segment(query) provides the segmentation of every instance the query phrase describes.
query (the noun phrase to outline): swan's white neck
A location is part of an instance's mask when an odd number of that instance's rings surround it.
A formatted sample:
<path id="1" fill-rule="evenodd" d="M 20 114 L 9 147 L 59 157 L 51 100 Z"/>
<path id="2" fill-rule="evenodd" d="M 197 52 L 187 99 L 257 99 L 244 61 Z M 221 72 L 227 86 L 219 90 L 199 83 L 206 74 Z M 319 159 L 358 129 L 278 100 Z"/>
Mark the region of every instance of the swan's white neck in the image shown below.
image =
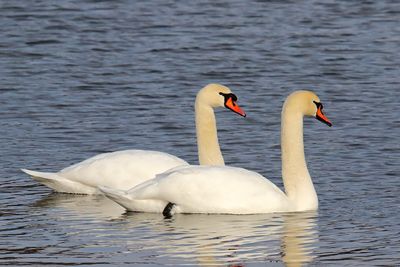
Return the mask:
<path id="1" fill-rule="evenodd" d="M 315 210 L 318 208 L 318 198 L 308 171 L 304 153 L 303 132 L 303 115 L 301 112 L 290 110 L 289 106 L 284 106 L 282 113 L 281 136 L 282 164 L 282 174 L 285 190 L 288 197 L 293 204 L 296 211 Z"/>
<path id="2" fill-rule="evenodd" d="M 198 150 L 199 164 L 202 165 L 224 165 L 224 160 L 220 148 L 218 140 L 217 131 L 216 121 L 214 112 L 212 107 L 202 102 L 199 98 L 196 98 L 195 108 L 196 130 Z"/>

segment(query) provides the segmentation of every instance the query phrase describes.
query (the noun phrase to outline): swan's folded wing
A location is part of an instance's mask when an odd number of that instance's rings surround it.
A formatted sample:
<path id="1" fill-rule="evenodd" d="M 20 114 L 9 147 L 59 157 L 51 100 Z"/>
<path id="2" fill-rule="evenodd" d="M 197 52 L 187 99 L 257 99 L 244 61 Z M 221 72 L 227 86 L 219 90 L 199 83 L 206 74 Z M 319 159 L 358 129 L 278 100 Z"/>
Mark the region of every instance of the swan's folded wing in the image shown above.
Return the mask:
<path id="1" fill-rule="evenodd" d="M 126 191 L 127 195 L 128 193 L 132 199 L 161 199 L 160 193 L 159 189 L 167 189 L 168 185 L 164 185 L 164 187 L 159 187 L 159 182 L 169 181 L 166 179 L 171 179 L 171 175 L 180 173 L 186 169 L 190 169 L 197 166 L 189 165 L 181 165 L 183 166 L 178 166 L 170 169 L 162 173 L 156 175 L 155 178 L 146 181 Z"/>

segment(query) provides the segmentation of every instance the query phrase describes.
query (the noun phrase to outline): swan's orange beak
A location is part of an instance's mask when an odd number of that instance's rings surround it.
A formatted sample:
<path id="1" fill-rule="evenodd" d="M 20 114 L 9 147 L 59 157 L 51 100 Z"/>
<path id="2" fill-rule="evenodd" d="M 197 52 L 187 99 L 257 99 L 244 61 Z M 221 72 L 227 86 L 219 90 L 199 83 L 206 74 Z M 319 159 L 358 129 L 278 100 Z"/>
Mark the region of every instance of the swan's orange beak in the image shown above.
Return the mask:
<path id="1" fill-rule="evenodd" d="M 323 104 L 318 103 L 317 107 L 316 118 L 320 121 L 326 124 L 330 127 L 332 126 L 332 124 L 328 118 L 326 117 L 322 111 L 323 106 L 321 105 Z"/>
<path id="2" fill-rule="evenodd" d="M 233 99 L 233 97 L 228 97 L 225 102 L 225 107 L 226 107 L 236 113 L 244 117 L 246 117 L 246 114 Z"/>

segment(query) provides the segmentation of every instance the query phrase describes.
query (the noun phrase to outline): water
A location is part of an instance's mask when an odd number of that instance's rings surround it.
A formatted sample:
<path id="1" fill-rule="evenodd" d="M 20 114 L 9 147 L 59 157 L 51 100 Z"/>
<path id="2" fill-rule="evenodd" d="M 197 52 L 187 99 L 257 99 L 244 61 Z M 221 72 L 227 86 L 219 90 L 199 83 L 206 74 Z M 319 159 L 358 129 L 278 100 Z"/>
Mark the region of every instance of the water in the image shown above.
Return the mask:
<path id="1" fill-rule="evenodd" d="M 0 137 L 2 167 L 0 171 L 0 265 L 99 265 L 196 265 L 297 266 L 301 264 L 315 266 L 392 266 L 400 264 L 399 188 L 400 126 L 399 112 L 400 86 L 400 3 L 396 1 L 305 1 L 230 1 L 215 3 L 211 1 L 194 2 L 186 1 L 58 1 L 52 4 L 45 1 L 2 1 L 0 7 L 0 116 L 1 120 Z M 131 148 L 163 150 L 197 164 L 194 124 L 193 103 L 196 92 L 209 82 L 219 82 L 231 87 L 249 116 L 245 119 L 224 110 L 217 111 L 220 142 L 226 163 L 260 172 L 281 187 L 279 132 L 281 104 L 290 91 L 307 88 L 317 91 L 334 126 L 330 129 L 312 118 L 305 121 L 305 149 L 309 167 L 320 199 L 319 213 L 282 214 L 243 216 L 201 215 L 182 215 L 166 220 L 157 214 L 125 213 L 123 209 L 101 196 L 73 196 L 53 193 L 18 170 L 22 167 L 54 172 L 98 153 Z"/>

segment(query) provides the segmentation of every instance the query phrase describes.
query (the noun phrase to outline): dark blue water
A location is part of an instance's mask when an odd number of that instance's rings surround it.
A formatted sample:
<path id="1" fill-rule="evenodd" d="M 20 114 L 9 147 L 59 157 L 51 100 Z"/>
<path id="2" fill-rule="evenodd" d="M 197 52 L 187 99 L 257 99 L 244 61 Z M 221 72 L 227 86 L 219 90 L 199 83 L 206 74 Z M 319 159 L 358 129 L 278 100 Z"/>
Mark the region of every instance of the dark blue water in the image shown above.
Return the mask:
<path id="1" fill-rule="evenodd" d="M 300 266 L 392 266 L 400 264 L 400 190 L 400 139 L 399 101 L 400 97 L 400 2 L 396 1 L 223 1 L 70 1 L 1 1 L 0 6 L 0 144 L 1 148 L 0 189 L 0 265 L 96 265 L 101 266 L 186 264 L 191 265 Z M 284 98 L 295 89 L 311 89 L 319 95 L 334 126 L 330 129 L 312 118 L 305 121 L 305 149 L 309 167 L 320 201 L 319 213 L 281 214 L 249 216 L 179 215 L 167 221 L 157 214 L 124 213 L 123 209 L 101 196 L 78 196 L 55 194 L 19 171 L 22 167 L 54 172 L 98 153 L 133 148 L 160 150 L 182 157 L 192 163 L 197 163 L 193 105 L 196 92 L 211 81 L 228 85 L 239 98 L 239 102 L 249 116 L 244 119 L 222 109 L 217 114 L 220 142 L 226 163 L 258 171 L 280 186 L 280 111 Z"/>

